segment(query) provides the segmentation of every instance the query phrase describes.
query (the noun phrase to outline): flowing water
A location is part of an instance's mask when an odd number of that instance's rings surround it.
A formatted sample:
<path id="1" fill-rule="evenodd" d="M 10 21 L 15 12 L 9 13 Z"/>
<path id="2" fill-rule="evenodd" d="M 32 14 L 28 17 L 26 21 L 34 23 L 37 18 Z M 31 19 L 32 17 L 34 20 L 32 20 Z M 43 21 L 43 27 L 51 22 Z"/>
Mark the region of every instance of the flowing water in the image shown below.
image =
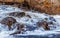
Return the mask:
<path id="1" fill-rule="evenodd" d="M 18 17 L 13 17 L 18 21 L 16 22 L 27 24 L 30 26 L 26 27 L 31 29 L 27 31 L 27 29 L 24 33 L 13 35 L 9 35 L 17 30 L 16 29 L 16 28 L 12 30 L 9 31 L 7 26 L 5 26 L 2 24 L 0 24 L 0 38 L 59 38 L 60 30 L 60 15 L 47 15 L 49 14 L 40 13 L 36 11 L 37 12 L 29 11 L 25 11 L 16 7 L 9 6 L 5 5 L 0 5 L 0 20 L 1 20 L 6 17 L 9 16 L 8 13 L 15 12 L 25 12 L 26 14 L 31 16 L 31 18 L 26 17 L 26 16 L 20 18 Z M 36 22 L 41 21 L 45 18 L 48 18 L 47 22 L 48 21 L 53 21 L 54 23 L 54 25 L 49 25 L 49 28 L 52 29 L 47 31 L 43 29 L 43 27 L 38 28 L 34 29 L 35 26 L 36 28 Z M 52 16 L 54 18 L 52 20 L 48 19 Z M 24 29 L 26 29 L 25 27 Z"/>

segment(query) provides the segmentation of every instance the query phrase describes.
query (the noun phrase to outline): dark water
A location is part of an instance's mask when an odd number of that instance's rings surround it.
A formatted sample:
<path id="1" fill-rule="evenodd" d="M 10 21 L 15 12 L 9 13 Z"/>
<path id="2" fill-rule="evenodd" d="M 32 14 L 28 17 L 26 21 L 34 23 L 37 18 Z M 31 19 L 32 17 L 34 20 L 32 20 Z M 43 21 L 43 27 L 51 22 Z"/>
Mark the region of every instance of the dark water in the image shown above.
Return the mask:
<path id="1" fill-rule="evenodd" d="M 14 35 L 15 38 L 60 38 L 60 34 L 54 35 L 53 33 L 52 36 L 46 35 L 47 36 L 43 36 L 39 35 L 41 36 L 37 35 L 33 35 L 25 36 L 20 36 Z"/>

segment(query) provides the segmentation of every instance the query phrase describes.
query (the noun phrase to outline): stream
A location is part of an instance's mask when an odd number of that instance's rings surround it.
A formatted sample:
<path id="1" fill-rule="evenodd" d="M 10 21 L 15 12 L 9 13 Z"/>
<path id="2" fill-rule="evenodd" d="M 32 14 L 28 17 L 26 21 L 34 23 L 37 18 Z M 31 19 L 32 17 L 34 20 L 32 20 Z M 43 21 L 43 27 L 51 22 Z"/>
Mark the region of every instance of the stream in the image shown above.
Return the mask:
<path id="1" fill-rule="evenodd" d="M 22 18 L 11 16 L 17 20 L 17 22 L 27 24 L 29 26 L 27 28 L 23 28 L 26 30 L 27 31 L 24 31 L 24 32 L 20 34 L 10 35 L 12 33 L 16 31 L 16 28 L 15 28 L 12 30 L 8 30 L 8 27 L 3 25 L 3 24 L 0 23 L 0 38 L 60 38 L 60 15 L 49 15 L 44 13 L 36 12 L 38 11 L 34 12 L 32 10 L 30 11 L 26 11 L 16 7 L 13 7 L 9 5 L 0 5 L 0 21 L 4 18 L 9 16 L 8 13 L 17 12 L 25 12 L 27 14 L 25 15 L 30 15 L 32 17 L 30 18 L 29 18 L 25 16 L 21 17 Z M 47 21 L 47 22 L 52 21 L 54 22 L 54 24 L 50 24 L 48 25 L 50 29 L 51 30 L 44 30 L 43 27 L 38 28 L 34 29 L 36 26 L 36 22 L 41 21 L 45 18 L 49 19 Z M 27 30 L 25 29 L 27 29 L 30 28 L 30 30 Z M 50 17 L 53 17 L 51 20 Z"/>

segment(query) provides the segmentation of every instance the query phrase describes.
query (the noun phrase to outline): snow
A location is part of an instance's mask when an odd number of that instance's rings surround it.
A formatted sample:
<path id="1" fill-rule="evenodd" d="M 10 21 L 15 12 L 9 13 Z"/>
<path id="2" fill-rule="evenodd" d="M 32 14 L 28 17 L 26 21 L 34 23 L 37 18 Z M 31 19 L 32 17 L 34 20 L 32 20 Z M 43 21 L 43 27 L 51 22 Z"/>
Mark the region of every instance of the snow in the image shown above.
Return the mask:
<path id="1" fill-rule="evenodd" d="M 32 17 L 31 19 L 27 17 L 23 17 L 21 18 L 13 17 L 16 18 L 17 21 L 21 23 L 28 24 L 34 26 L 36 26 L 34 24 L 38 21 L 39 21 L 45 18 L 49 18 L 50 16 L 50 15 L 42 13 L 40 13 L 29 11 L 25 11 L 16 7 L 13 7 L 5 5 L 0 5 L 0 21 L 3 17 L 4 18 L 9 15 L 5 15 L 8 13 L 15 12 L 20 12 L 18 11 L 23 12 L 24 12 Z M 35 31 L 27 31 L 23 33 L 25 34 L 16 34 L 19 35 L 25 36 L 30 35 L 43 35 L 41 36 L 52 34 L 60 34 L 60 26 L 57 25 L 60 25 L 60 15 L 52 15 L 52 18 L 53 16 L 56 20 L 56 24 L 53 26 L 54 25 L 49 25 L 52 27 L 49 27 L 53 29 L 52 30 L 46 31 L 41 27 L 38 29 L 33 30 Z M 2 26 L 4 25 L 0 24 L 0 38 L 15 38 L 9 34 L 13 33 L 15 31 L 17 30 L 15 29 L 11 31 L 10 32 L 7 28 L 9 27 L 5 26 Z M 52 28 L 55 26 L 57 28 Z M 48 36 L 51 37 L 52 37 L 52 35 Z M 30 21 L 33 20 L 32 22 Z M 49 20 L 48 19 L 48 21 L 49 21 Z"/>

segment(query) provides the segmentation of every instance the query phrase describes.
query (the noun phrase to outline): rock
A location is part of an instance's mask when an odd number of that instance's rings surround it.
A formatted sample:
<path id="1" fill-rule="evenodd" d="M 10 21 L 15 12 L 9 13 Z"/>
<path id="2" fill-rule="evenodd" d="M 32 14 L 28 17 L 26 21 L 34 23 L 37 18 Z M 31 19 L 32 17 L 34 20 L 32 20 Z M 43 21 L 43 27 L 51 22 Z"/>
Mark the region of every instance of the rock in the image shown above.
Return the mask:
<path id="1" fill-rule="evenodd" d="M 55 24 L 51 21 L 47 23 L 50 24 L 54 25 Z"/>
<path id="2" fill-rule="evenodd" d="M 43 23 L 42 21 L 42 25 L 45 30 L 50 30 L 49 26 L 48 28 L 48 24 L 45 20 Z"/>
<path id="3" fill-rule="evenodd" d="M 39 28 L 42 24 L 43 23 L 38 21 L 37 23 L 36 23 Z"/>
<path id="4" fill-rule="evenodd" d="M 25 13 L 23 12 L 13 12 L 9 14 L 10 16 L 21 17 L 25 16 Z"/>
<path id="5" fill-rule="evenodd" d="M 24 1 L 21 6 L 21 8 L 26 9 L 24 10 L 29 10 L 30 8 L 30 7 L 27 1 Z"/>
<path id="6" fill-rule="evenodd" d="M 29 15 L 27 15 L 25 16 L 31 18 L 31 16 Z"/>
<path id="7" fill-rule="evenodd" d="M 16 19 L 15 19 L 12 17 L 7 17 L 3 19 L 2 20 L 0 23 L 8 26 L 9 30 L 11 29 L 12 24 L 16 23 Z"/>
<path id="8" fill-rule="evenodd" d="M 45 22 L 46 20 L 48 24 L 50 24 L 54 25 L 54 22 L 56 22 L 56 19 L 55 18 L 50 16 L 51 17 L 45 18 L 44 17 Z"/>
<path id="9" fill-rule="evenodd" d="M 24 24 L 21 24 L 17 23 L 16 26 L 17 26 L 17 30 L 22 30 L 23 27 L 24 29 Z"/>
<path id="10" fill-rule="evenodd" d="M 55 18 L 53 17 L 49 17 L 49 20 L 56 22 Z"/>
<path id="11" fill-rule="evenodd" d="M 38 27 L 42 27 L 41 26 L 46 30 L 50 30 L 49 26 L 48 28 L 48 23 L 45 21 L 41 21 L 43 22 L 38 22 L 36 23 Z"/>
<path id="12" fill-rule="evenodd" d="M 55 0 L 51 1 L 52 0 L 26 0 L 31 7 L 41 12 L 54 15 L 56 14 L 60 14 L 60 1 L 59 0 Z"/>
<path id="13" fill-rule="evenodd" d="M 16 25 L 17 27 L 17 31 L 13 32 L 15 33 L 9 34 L 12 35 L 23 33 L 21 32 L 25 29 L 22 28 L 24 28 L 24 24 L 17 23 Z"/>

